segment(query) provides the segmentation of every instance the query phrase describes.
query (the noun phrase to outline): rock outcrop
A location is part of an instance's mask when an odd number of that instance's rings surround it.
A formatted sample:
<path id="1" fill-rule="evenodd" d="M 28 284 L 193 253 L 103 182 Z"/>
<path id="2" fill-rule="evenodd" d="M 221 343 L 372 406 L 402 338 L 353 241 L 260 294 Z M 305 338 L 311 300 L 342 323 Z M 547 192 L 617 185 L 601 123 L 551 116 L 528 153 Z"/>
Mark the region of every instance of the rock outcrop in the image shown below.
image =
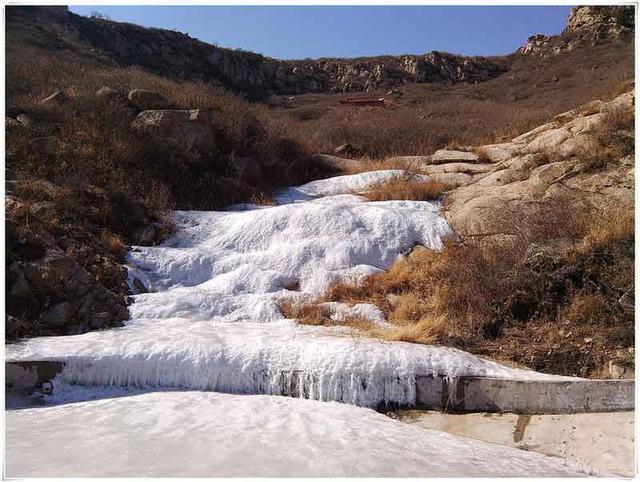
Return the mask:
<path id="1" fill-rule="evenodd" d="M 126 281 L 126 271 L 121 258 L 126 247 L 111 230 L 122 232 L 122 238 L 135 242 L 154 243 L 157 238 L 156 230 L 140 207 L 120 198 L 115 194 L 94 188 L 75 192 L 46 181 L 10 181 L 6 201 L 6 308 L 7 316 L 6 331 L 8 340 L 15 340 L 25 336 L 67 334 L 78 334 L 91 330 L 120 326 L 128 317 L 128 289 Z M 137 233 L 144 233 L 147 239 L 141 239 Z"/>
<path id="2" fill-rule="evenodd" d="M 528 212 L 543 203 L 549 206 L 561 205 L 570 210 L 573 204 L 587 203 L 598 208 L 624 208 L 633 210 L 634 202 L 633 116 L 634 104 L 634 92 L 628 92 L 609 102 L 593 102 L 558 116 L 551 122 L 519 136 L 507 143 L 483 146 L 479 148 L 493 164 L 465 164 L 457 163 L 428 166 L 429 174 L 462 173 L 468 176 L 463 186 L 452 191 L 447 197 L 445 205 L 447 219 L 457 233 L 464 237 L 508 236 L 519 220 L 524 218 Z"/>
<path id="3" fill-rule="evenodd" d="M 351 92 L 380 90 L 407 83 L 430 83 L 481 82 L 497 76 L 508 68 L 505 59 L 491 59 L 480 57 L 467 57 L 434 51 L 423 55 L 386 56 L 354 59 L 327 59 L 283 61 L 244 51 L 216 47 L 175 31 L 147 28 L 131 24 L 115 22 L 100 18 L 88 18 L 72 14 L 60 6 L 52 10 L 41 7 L 10 7 L 7 11 L 7 21 L 12 24 L 28 22 L 49 33 L 48 42 L 55 38 L 62 48 L 70 48 L 83 54 L 96 57 L 102 62 L 115 62 L 121 65 L 137 65 L 159 74 L 172 77 L 204 81 L 255 97 L 262 97 L 272 94 L 299 94 L 313 92 Z M 159 106 L 142 108 L 163 108 Z"/>
<path id="4" fill-rule="evenodd" d="M 529 37 L 526 43 L 518 50 L 519 54 L 543 57 L 550 55 L 556 55 L 564 51 L 572 50 L 582 45 L 596 45 L 606 40 L 627 41 L 632 41 L 634 33 L 634 6 L 578 6 L 571 9 L 566 27 L 560 36 L 547 36 L 540 34 Z"/>
<path id="5" fill-rule="evenodd" d="M 171 77 L 203 81 L 242 93 L 251 98 L 259 98 L 274 94 L 331 93 L 388 90 L 397 85 L 412 83 L 474 83 L 486 81 L 508 71 L 513 59 L 509 57 L 467 57 L 434 51 L 421 55 L 384 56 L 352 59 L 328 58 L 282 61 L 251 52 L 222 48 L 200 41 L 180 32 L 150 28 L 98 18 L 87 18 L 70 13 L 65 7 L 8 7 L 7 12 L 8 29 L 14 24 L 27 22 L 47 34 L 47 42 L 58 44 L 57 48 L 70 49 L 95 58 L 101 62 L 140 66 L 152 72 Z M 597 43 L 607 39 L 628 41 L 633 38 L 634 23 L 632 6 L 588 6 L 572 8 L 565 31 L 560 35 L 549 37 L 542 35 L 532 36 L 518 52 L 525 55 L 546 56 L 573 49 L 586 43 Z"/>

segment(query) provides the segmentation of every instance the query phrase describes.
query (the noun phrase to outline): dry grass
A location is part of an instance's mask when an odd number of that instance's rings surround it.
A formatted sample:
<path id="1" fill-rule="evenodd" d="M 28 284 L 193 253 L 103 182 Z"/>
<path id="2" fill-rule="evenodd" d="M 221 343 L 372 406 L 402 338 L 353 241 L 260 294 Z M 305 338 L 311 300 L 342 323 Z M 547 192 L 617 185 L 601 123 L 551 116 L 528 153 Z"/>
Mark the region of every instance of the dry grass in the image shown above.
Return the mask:
<path id="1" fill-rule="evenodd" d="M 503 356 L 527 365 L 532 361 L 520 356 L 515 339 L 525 332 L 532 338 L 531 346 L 552 354 L 556 345 L 571 334 L 572 349 L 547 359 L 533 349 L 527 351 L 536 353 L 533 368 L 574 375 L 575 367 L 570 360 L 583 338 L 589 337 L 599 340 L 597 359 L 582 360 L 591 372 L 598 373 L 606 362 L 606 350 L 613 346 L 633 344 L 633 291 L 633 214 L 623 210 L 604 211 L 588 206 L 573 206 L 570 210 L 563 202 L 554 208 L 522 215 L 511 238 L 497 242 L 470 242 L 458 245 L 448 241 L 440 254 L 422 247 L 391 266 L 389 270 L 366 278 L 359 284 L 338 283 L 331 285 L 319 300 L 287 313 L 307 324 L 337 324 L 328 320 L 328 313 L 316 307 L 318 302 L 333 301 L 350 304 L 368 302 L 381 308 L 392 326 L 389 330 L 363 325 L 362 334 L 387 340 L 452 346 L 483 353 L 486 347 L 504 340 Z M 558 239 L 569 243 L 557 264 L 532 264 L 531 253 L 539 252 L 537 246 L 553 245 Z M 564 326 L 564 331 L 546 329 L 555 323 Z M 578 323 L 581 329 L 571 329 Z"/>
<path id="2" fill-rule="evenodd" d="M 251 104 L 223 90 L 201 82 L 171 80 L 136 68 L 106 67 L 67 52 L 54 55 L 13 42 L 7 50 L 8 115 L 25 113 L 35 121 L 32 130 L 13 129 L 7 137 L 7 166 L 13 179 L 45 178 L 59 184 L 89 184 L 122 191 L 141 200 L 145 206 L 159 213 L 172 208 L 213 208 L 247 200 L 253 196 L 265 200 L 273 187 L 302 183 L 332 171 L 311 158 L 306 150 L 287 135 L 281 135 L 259 121 Z M 207 112 L 208 143 L 193 147 L 158 136 L 131 130 L 130 123 L 137 113 L 124 101 L 113 101 L 94 95 L 103 85 L 113 88 L 125 95 L 132 87 L 158 91 L 167 98 L 171 108 L 184 109 L 199 108 Z M 238 156 L 254 158 L 263 171 L 262 179 L 240 179 L 234 169 L 234 159 Z M 68 93 L 71 102 L 59 105 L 41 105 L 39 101 L 57 89 Z M 40 136 L 54 136 L 59 140 L 54 151 L 44 153 L 31 140 Z"/>
<path id="3" fill-rule="evenodd" d="M 606 300 L 602 294 L 598 292 L 593 293 L 587 292 L 576 292 L 571 296 L 569 301 L 565 307 L 559 312 L 559 319 L 567 320 L 572 323 L 601 323 L 605 322 L 609 316 Z"/>
<path id="4" fill-rule="evenodd" d="M 280 310 L 285 317 L 291 319 L 295 319 L 298 324 L 313 326 L 345 326 L 354 329 L 362 334 L 374 332 L 374 325 L 369 321 L 357 316 L 349 316 L 339 320 L 333 320 L 329 309 L 321 304 L 315 303 L 293 303 L 289 301 L 282 301 L 279 305 Z"/>
<path id="5" fill-rule="evenodd" d="M 475 147 L 473 151 L 476 155 L 478 158 L 478 162 L 481 163 L 489 163 L 493 162 L 487 151 L 485 147 L 479 146 L 481 147 Z"/>
<path id="6" fill-rule="evenodd" d="M 422 171 L 420 163 L 404 158 L 399 157 L 395 158 L 377 159 L 365 156 L 357 160 L 359 161 L 344 168 L 344 174 L 355 174 L 372 171 L 398 169 L 417 174 Z"/>
<path id="7" fill-rule="evenodd" d="M 314 152 L 331 154 L 336 146 L 348 143 L 362 147 L 362 155 L 377 159 L 393 156 L 424 155 L 451 144 L 467 145 L 481 145 L 508 140 L 542 124 L 554 116 L 595 99 L 611 98 L 619 93 L 621 84 L 628 88 L 626 80 L 634 77 L 633 45 L 605 44 L 595 47 L 587 47 L 543 59 L 520 56 L 512 58 L 510 71 L 494 79 L 475 85 L 414 84 L 401 87 L 404 94 L 401 99 L 390 101 L 387 107 L 352 107 L 340 105 L 338 101 L 349 94 L 313 94 L 297 96 L 291 101 L 283 102 L 274 107 L 259 109 L 258 116 L 279 132 L 287 133 Z M 304 112 L 314 112 L 304 116 L 305 120 L 297 120 L 295 112 L 304 105 Z"/>
<path id="8" fill-rule="evenodd" d="M 318 304 L 308 303 L 293 303 L 288 301 L 284 301 L 279 304 L 280 309 L 285 317 L 290 319 L 294 319 L 300 324 L 314 326 L 323 326 L 334 324 L 330 319 L 328 311 L 325 307 Z"/>
<path id="9" fill-rule="evenodd" d="M 117 234 L 110 233 L 106 230 L 102 232 L 101 239 L 106 248 L 107 252 L 115 256 L 119 259 L 123 258 L 126 252 L 126 245 Z"/>
<path id="10" fill-rule="evenodd" d="M 614 245 L 627 239 L 633 239 L 635 230 L 634 212 L 622 209 L 609 211 L 605 217 L 600 213 L 593 214 L 587 213 L 580 217 L 576 222 L 581 224 L 585 233 L 583 238 L 583 242 L 578 248 L 582 253 L 598 249 L 603 249 Z"/>
<path id="11" fill-rule="evenodd" d="M 408 176 L 396 177 L 375 185 L 362 194 L 371 201 L 406 200 L 422 201 L 439 199 L 450 187 L 443 183 L 435 181 L 424 181 L 419 179 L 415 179 L 413 174 Z"/>

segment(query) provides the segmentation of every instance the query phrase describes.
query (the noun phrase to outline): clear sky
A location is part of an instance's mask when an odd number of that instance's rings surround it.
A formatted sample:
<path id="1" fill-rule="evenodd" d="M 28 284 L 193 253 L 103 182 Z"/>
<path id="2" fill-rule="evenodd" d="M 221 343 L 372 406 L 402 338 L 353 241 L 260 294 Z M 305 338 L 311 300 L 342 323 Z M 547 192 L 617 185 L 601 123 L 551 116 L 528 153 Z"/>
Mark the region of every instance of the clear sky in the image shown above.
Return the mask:
<path id="1" fill-rule="evenodd" d="M 116 21 L 124 21 L 146 26 L 178 30 L 198 39 L 224 47 L 247 49 L 280 59 L 293 59 L 325 57 L 351 57 L 390 54 L 419 54 L 437 50 L 467 55 L 497 55 L 511 53 L 524 43 L 528 36 L 538 33 L 558 34 L 564 27 L 570 6 L 266 6 L 75 6 L 70 7 L 72 12 L 87 16 L 96 11 Z"/>

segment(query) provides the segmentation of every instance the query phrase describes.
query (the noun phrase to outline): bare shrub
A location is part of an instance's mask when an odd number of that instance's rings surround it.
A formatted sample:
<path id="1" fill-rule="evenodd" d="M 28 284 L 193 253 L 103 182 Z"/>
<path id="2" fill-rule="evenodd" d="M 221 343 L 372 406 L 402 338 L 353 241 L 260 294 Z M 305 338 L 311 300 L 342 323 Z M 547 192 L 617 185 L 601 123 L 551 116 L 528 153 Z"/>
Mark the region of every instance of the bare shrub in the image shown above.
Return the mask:
<path id="1" fill-rule="evenodd" d="M 253 106 L 240 98 L 203 82 L 177 81 L 155 75 L 138 68 L 105 67 L 71 54 L 63 60 L 35 49 L 29 49 L 18 44 L 9 49 L 7 60 L 7 85 L 12 94 L 9 109 L 15 113 L 25 113 L 37 121 L 34 130 L 45 129 L 41 132 L 12 134 L 7 136 L 7 165 L 15 179 L 38 175 L 64 186 L 71 180 L 81 184 L 92 184 L 102 187 L 117 186 L 119 190 L 141 199 L 144 205 L 159 215 L 174 207 L 207 209 L 248 200 L 252 196 L 266 200 L 272 187 L 301 183 L 332 172 L 330 168 L 311 158 L 307 151 L 285 133 L 281 134 L 258 120 Z M 187 146 L 163 137 L 131 130 L 130 123 L 136 114 L 124 99 L 124 94 L 133 88 L 141 88 L 159 92 L 167 98 L 171 108 L 184 109 L 199 108 L 206 112 L 209 143 Z M 228 188 L 223 178 L 234 178 L 232 159 L 236 156 L 253 157 L 264 170 L 264 184 L 236 180 L 233 188 Z M 57 150 L 44 156 L 29 143 L 29 135 L 54 135 L 59 141 Z M 40 105 L 39 100 L 50 94 L 53 88 L 64 90 L 72 100 L 64 105 Z M 105 84 L 122 93 L 120 100 L 97 97 L 94 93 Z"/>

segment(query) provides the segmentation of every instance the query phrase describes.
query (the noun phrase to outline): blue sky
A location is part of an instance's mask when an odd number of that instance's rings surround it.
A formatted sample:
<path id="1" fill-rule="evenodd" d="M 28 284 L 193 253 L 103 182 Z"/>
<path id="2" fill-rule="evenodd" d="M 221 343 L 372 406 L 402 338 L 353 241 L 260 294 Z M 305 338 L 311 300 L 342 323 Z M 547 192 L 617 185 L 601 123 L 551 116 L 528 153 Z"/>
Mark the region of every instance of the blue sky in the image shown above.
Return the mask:
<path id="1" fill-rule="evenodd" d="M 198 39 L 224 47 L 242 48 L 280 59 L 292 59 L 326 57 L 350 57 L 407 53 L 418 54 L 436 50 L 468 55 L 498 55 L 514 52 L 531 34 L 556 34 L 563 30 L 570 6 L 309 6 L 83 6 L 70 6 L 71 11 L 83 15 L 99 12 L 113 20 L 130 22 L 146 26 L 178 30 Z"/>

